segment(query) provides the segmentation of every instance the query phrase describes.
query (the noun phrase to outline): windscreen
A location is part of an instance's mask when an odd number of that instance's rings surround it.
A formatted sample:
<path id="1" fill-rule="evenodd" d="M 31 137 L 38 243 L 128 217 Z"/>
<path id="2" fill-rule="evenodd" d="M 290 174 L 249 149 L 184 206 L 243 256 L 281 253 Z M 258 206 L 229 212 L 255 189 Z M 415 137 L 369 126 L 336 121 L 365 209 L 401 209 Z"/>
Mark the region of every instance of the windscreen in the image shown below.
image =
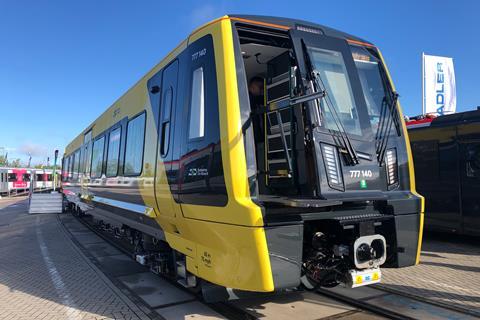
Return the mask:
<path id="1" fill-rule="evenodd" d="M 386 101 L 387 92 L 384 81 L 382 78 L 380 61 L 365 48 L 357 46 L 351 46 L 353 58 L 357 69 L 366 103 L 371 126 L 374 133 L 377 133 L 380 117 L 380 113 L 382 106 Z"/>
<path id="2" fill-rule="evenodd" d="M 308 48 L 311 58 L 311 62 L 315 72 L 318 72 L 320 82 L 326 92 L 326 99 L 322 99 L 320 103 L 321 113 L 324 127 L 331 130 L 339 130 L 331 113 L 336 111 L 336 113 L 347 133 L 361 136 L 362 134 L 359 118 L 346 66 L 341 52 L 330 50 L 310 47 Z"/>

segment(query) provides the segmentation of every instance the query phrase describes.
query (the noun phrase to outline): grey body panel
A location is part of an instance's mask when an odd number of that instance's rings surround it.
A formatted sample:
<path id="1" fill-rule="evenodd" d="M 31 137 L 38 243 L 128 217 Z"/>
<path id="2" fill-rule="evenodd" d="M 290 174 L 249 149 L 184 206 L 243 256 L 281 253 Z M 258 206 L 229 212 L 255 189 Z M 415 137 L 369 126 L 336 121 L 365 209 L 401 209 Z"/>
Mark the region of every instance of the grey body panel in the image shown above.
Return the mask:
<path id="1" fill-rule="evenodd" d="M 265 227 L 268 248 L 274 284 L 275 290 L 286 288 L 296 287 L 300 284 L 300 280 L 302 259 L 303 235 L 303 224 L 297 224 L 293 225 L 286 225 L 270 227 Z"/>

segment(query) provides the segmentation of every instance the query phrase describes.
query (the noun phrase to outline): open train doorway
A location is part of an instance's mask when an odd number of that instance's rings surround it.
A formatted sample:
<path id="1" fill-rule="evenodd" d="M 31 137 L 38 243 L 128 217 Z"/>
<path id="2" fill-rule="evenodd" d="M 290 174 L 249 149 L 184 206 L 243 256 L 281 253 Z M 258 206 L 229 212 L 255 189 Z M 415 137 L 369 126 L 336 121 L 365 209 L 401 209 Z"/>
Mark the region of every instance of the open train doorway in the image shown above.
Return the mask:
<path id="1" fill-rule="evenodd" d="M 271 195 L 280 196 L 297 196 L 302 194 L 302 187 L 305 183 L 307 178 L 303 140 L 304 117 L 301 109 L 291 105 L 291 98 L 297 94 L 297 76 L 298 68 L 295 61 L 292 44 L 288 33 L 267 31 L 260 28 L 250 28 L 239 25 L 237 29 L 247 85 L 250 107 L 254 141 L 257 172 L 258 196 L 265 196 Z"/>

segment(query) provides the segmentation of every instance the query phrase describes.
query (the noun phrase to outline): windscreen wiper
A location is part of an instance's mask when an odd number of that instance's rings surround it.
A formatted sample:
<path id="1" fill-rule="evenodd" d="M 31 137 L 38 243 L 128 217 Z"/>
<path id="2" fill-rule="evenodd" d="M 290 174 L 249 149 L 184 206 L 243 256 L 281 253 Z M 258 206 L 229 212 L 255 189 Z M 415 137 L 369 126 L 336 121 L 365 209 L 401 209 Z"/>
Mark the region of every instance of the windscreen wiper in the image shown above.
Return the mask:
<path id="1" fill-rule="evenodd" d="M 338 129 L 338 135 L 341 140 L 339 147 L 343 149 L 342 152 L 346 153 L 348 157 L 348 161 L 350 165 L 354 165 L 359 164 L 359 159 L 357 154 L 340 119 L 326 90 L 323 82 L 318 71 L 316 71 L 310 59 L 305 43 L 302 40 L 302 49 L 305 61 L 311 71 L 311 77 L 313 80 L 314 85 L 312 85 L 312 89 L 314 93 L 320 94 L 319 98 L 315 99 L 318 104 L 318 111 L 321 112 L 320 105 L 323 100 L 331 112 L 331 114 L 335 125 Z"/>
<path id="2" fill-rule="evenodd" d="M 397 135 L 400 136 L 401 135 L 397 104 L 398 100 L 399 94 L 391 89 L 386 80 L 385 76 L 382 71 L 382 77 L 388 91 L 388 97 L 386 96 L 383 98 L 381 107 L 379 123 L 376 135 L 376 150 L 377 158 L 379 165 L 383 165 L 384 158 L 387 147 L 390 134 L 393 123 L 395 126 Z"/>
<path id="3" fill-rule="evenodd" d="M 325 104 L 329 109 L 332 116 L 333 121 L 338 130 L 338 135 L 342 142 L 340 146 L 343 150 L 340 150 L 347 154 L 350 165 L 355 165 L 359 163 L 359 159 L 357 154 L 346 131 L 336 110 L 326 90 L 323 82 L 318 71 L 311 69 L 313 70 L 311 74 L 316 88 L 315 89 L 316 92 L 321 92 L 323 100 Z M 320 106 L 321 101 L 319 101 L 319 110 Z"/>

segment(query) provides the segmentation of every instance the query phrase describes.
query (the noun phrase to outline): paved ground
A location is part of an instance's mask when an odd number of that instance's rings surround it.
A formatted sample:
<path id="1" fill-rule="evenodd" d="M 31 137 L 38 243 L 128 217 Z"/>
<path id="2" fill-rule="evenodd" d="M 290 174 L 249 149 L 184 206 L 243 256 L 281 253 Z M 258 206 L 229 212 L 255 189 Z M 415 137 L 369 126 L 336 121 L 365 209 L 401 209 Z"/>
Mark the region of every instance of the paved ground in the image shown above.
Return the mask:
<path id="1" fill-rule="evenodd" d="M 1 199 L 0 204 L 0 319 L 224 319 L 219 314 L 187 292 L 151 273 L 97 236 L 70 215 L 43 214 L 39 215 L 27 215 L 27 200 L 11 199 Z M 425 238 L 422 255 L 422 264 L 411 268 L 384 270 L 384 288 L 409 294 L 441 304 L 446 304 L 480 314 L 480 239 L 455 238 L 443 235 Z M 325 317 L 340 319 L 381 319 L 371 314 L 363 312 L 339 302 L 322 296 L 308 293 L 294 295 L 237 301 L 233 304 L 256 317 L 267 319 L 319 319 Z M 402 297 L 380 292 L 372 287 L 348 292 L 360 300 L 373 301 L 378 305 L 390 305 L 396 312 L 407 313 L 417 319 L 428 318 L 436 314 L 439 318 L 467 319 L 467 317 L 411 300 L 400 301 Z"/>
<path id="2" fill-rule="evenodd" d="M 0 204 L 0 240 L 0 319 L 132 319 L 149 318 L 146 314 L 116 288 L 96 269 L 92 267 L 73 245 L 61 228 L 57 216 L 49 214 L 41 215 L 26 215 L 26 200 L 12 205 L 12 200 L 2 200 Z"/>
<path id="3" fill-rule="evenodd" d="M 443 234 L 427 234 L 422 247 L 421 264 L 417 266 L 400 269 L 383 269 L 384 280 L 382 287 L 388 289 L 402 292 L 442 304 L 464 309 L 480 315 L 480 239 Z"/>

